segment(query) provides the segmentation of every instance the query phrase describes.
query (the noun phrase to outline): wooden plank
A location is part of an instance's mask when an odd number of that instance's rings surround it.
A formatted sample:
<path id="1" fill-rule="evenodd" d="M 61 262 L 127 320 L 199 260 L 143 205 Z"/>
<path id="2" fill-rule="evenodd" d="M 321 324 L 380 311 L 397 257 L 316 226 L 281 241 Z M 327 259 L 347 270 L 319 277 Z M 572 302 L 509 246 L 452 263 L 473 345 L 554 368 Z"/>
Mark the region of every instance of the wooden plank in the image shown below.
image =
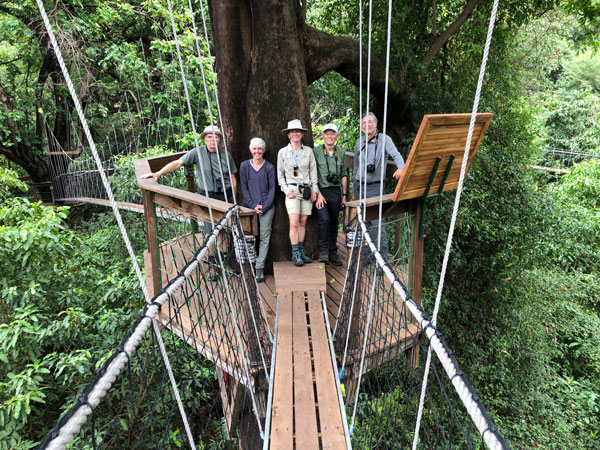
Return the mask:
<path id="1" fill-rule="evenodd" d="M 151 266 L 150 264 L 153 289 L 153 293 L 158 293 L 162 286 L 161 286 L 159 266 L 158 251 L 156 237 L 156 224 L 152 208 L 153 202 L 153 194 L 150 192 L 142 190 L 142 196 L 147 240 L 148 250 L 150 254 Z"/>
<path id="2" fill-rule="evenodd" d="M 168 203 L 163 206 L 167 206 L 194 209 L 199 215 L 201 210 L 204 217 L 208 217 L 208 208 L 209 200 L 206 196 L 191 192 L 160 184 L 154 178 L 142 179 L 141 176 L 159 170 L 169 162 L 179 158 L 183 153 L 175 155 L 168 155 L 146 159 L 139 159 L 134 162 L 136 178 L 139 187 L 152 192 L 156 194 L 160 194 L 159 198 Z M 258 229 L 257 224 L 257 216 L 254 210 L 240 206 L 239 213 L 245 232 L 256 234 Z M 210 199 L 210 205 L 213 210 L 215 219 L 221 218 L 232 204 L 213 199 Z M 190 207 L 194 204 L 195 208 Z"/>
<path id="3" fill-rule="evenodd" d="M 275 291 L 269 286 L 274 286 L 274 281 L 272 275 L 265 275 L 265 283 L 258 283 L 259 290 L 260 296 L 262 299 L 266 316 L 271 330 L 274 330 L 275 323 L 276 317 L 276 299 L 277 295 Z M 271 280 L 270 284 L 267 283 L 267 279 Z"/>
<path id="4" fill-rule="evenodd" d="M 301 267 L 297 267 L 290 261 L 285 262 L 277 262 L 273 264 L 274 276 L 276 284 L 277 292 L 288 291 L 296 291 L 303 292 L 312 289 L 324 292 L 326 289 L 325 264 L 314 261 Z"/>
<path id="5" fill-rule="evenodd" d="M 314 354 L 314 364 L 316 387 L 319 411 L 320 428 L 322 436 L 322 449 L 347 449 L 343 425 L 332 362 L 328 338 L 326 331 L 319 292 L 315 290 L 307 291 L 307 295 L 311 325 L 311 335 Z"/>
<path id="6" fill-rule="evenodd" d="M 78 202 L 83 203 L 94 204 L 102 206 L 111 207 L 110 201 L 106 199 L 100 199 L 85 197 L 77 197 L 75 198 L 71 198 L 65 199 L 71 202 Z M 126 202 L 115 202 L 119 209 L 124 209 L 140 213 L 144 212 L 143 205 L 139 204 L 132 203 Z"/>
<path id="7" fill-rule="evenodd" d="M 270 448 L 275 449 L 293 449 L 293 392 L 291 380 L 293 379 L 293 358 L 292 336 L 293 330 L 292 295 L 291 291 L 279 291 L 280 300 L 276 357 L 274 381 L 270 439 Z"/>
<path id="8" fill-rule="evenodd" d="M 293 360 L 294 368 L 293 372 L 295 424 L 295 441 L 297 449 L 319 449 L 313 382 L 313 374 L 311 360 L 311 351 L 309 343 L 306 304 L 303 292 L 294 292 L 292 296 L 293 306 Z M 313 347 L 313 351 L 319 351 Z"/>

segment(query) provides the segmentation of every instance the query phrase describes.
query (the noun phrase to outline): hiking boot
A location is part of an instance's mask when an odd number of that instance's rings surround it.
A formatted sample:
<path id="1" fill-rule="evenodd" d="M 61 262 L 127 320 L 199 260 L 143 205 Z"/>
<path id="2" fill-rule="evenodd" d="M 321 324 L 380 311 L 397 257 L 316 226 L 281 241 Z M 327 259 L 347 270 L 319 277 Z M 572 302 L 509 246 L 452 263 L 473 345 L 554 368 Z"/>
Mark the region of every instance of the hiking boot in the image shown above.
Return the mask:
<path id="1" fill-rule="evenodd" d="M 311 263 L 312 261 L 312 259 L 306 255 L 306 249 L 302 248 L 299 250 L 301 257 L 301 258 L 303 261 L 303 263 Z"/>
<path id="2" fill-rule="evenodd" d="M 292 254 L 292 261 L 293 261 L 295 265 L 299 267 L 304 265 L 304 261 L 301 254 L 301 251 L 297 250 L 299 251 L 293 251 Z"/>
<path id="3" fill-rule="evenodd" d="M 327 249 L 319 249 L 319 256 L 318 261 L 326 263 L 329 262 L 329 255 Z"/>
<path id="4" fill-rule="evenodd" d="M 330 263 L 336 266 L 341 266 L 344 264 L 343 263 L 339 257 L 336 249 L 332 251 L 329 251 L 329 253 L 328 258 Z"/>
<path id="5" fill-rule="evenodd" d="M 261 283 L 265 281 L 264 274 L 264 269 L 262 268 L 257 268 L 256 271 L 256 281 L 259 283 Z"/>

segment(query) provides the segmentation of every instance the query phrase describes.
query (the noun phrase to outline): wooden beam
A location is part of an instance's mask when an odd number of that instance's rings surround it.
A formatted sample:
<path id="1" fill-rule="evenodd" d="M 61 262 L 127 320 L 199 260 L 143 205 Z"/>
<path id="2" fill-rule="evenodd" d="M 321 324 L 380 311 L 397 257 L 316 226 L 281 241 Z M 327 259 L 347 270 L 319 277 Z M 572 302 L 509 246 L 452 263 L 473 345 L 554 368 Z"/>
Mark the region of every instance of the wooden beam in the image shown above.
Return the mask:
<path id="1" fill-rule="evenodd" d="M 161 164 L 178 158 L 167 158 L 175 155 L 168 155 L 164 157 L 159 157 L 152 159 L 140 159 L 135 161 L 135 170 L 138 186 L 144 191 L 149 191 L 155 193 L 155 201 L 165 206 L 170 207 L 203 220 L 210 221 L 209 205 L 213 212 L 213 217 L 216 221 L 220 219 L 233 204 L 214 199 L 210 199 L 206 196 L 194 193 L 157 183 L 153 178 L 145 179 L 140 178 L 145 174 L 154 172 L 163 166 L 158 167 L 157 162 L 152 160 L 158 159 Z M 239 213 L 241 220 L 242 226 L 245 232 L 256 235 L 258 232 L 258 223 L 257 216 L 254 210 L 239 205 Z"/>

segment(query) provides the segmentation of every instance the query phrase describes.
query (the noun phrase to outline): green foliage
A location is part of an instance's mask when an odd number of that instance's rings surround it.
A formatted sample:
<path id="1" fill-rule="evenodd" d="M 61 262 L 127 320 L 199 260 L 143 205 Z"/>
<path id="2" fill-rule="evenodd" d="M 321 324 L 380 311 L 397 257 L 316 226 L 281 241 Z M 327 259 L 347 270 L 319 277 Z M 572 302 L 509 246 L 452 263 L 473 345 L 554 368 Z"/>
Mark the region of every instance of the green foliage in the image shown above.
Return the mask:
<path id="1" fill-rule="evenodd" d="M 114 158 L 114 163 L 115 171 L 109 178 L 114 192 L 115 198 L 129 202 L 141 204 L 142 202 L 140 189 L 137 184 L 137 180 L 135 174 L 134 163 L 136 159 L 149 158 L 155 156 L 161 156 L 175 152 L 162 146 L 155 146 L 142 153 L 131 153 L 123 155 L 119 155 Z M 161 178 L 161 184 L 165 184 L 176 188 L 185 190 L 187 189 L 186 180 L 183 169 L 175 172 L 168 174 Z"/>
<path id="2" fill-rule="evenodd" d="M 0 448 L 31 448 L 56 421 L 60 412 L 54 405 L 62 405 L 90 380 L 107 354 L 119 343 L 124 331 L 130 326 L 141 303 L 138 284 L 120 240 L 120 233 L 116 225 L 107 225 L 106 220 L 94 226 L 101 231 L 85 236 L 77 234 L 65 226 L 68 208 L 46 208 L 18 198 L 7 201 L 0 210 L 0 250 L 4 256 L 0 274 L 0 337 L 3 343 L 0 354 Z M 139 233 L 132 232 L 137 249 L 143 246 L 143 233 L 138 222 L 125 219 L 133 231 L 138 227 Z"/>
<path id="3" fill-rule="evenodd" d="M 600 108 L 600 97 L 584 90 L 559 89 L 553 92 L 546 106 L 545 125 L 548 131 L 547 146 L 551 148 L 568 150 L 589 153 L 600 153 L 600 117 L 598 112 Z"/>
<path id="4" fill-rule="evenodd" d="M 593 210 L 600 208 L 600 159 L 592 159 L 573 166 L 570 171 L 561 178 L 557 188 L 562 200 L 566 203 L 572 201 L 585 205 Z"/>
<path id="5" fill-rule="evenodd" d="M 14 170 L 1 166 L 0 167 L 0 201 L 10 195 L 11 189 L 18 190 L 25 192 L 28 190 L 27 184 L 19 180 L 18 174 Z"/>
<path id="6" fill-rule="evenodd" d="M 571 56 L 570 60 L 566 61 L 563 66 L 564 68 L 559 81 L 559 86 L 572 90 L 585 90 L 590 91 L 597 95 L 600 94 L 600 55 L 590 51 L 587 51 Z"/>

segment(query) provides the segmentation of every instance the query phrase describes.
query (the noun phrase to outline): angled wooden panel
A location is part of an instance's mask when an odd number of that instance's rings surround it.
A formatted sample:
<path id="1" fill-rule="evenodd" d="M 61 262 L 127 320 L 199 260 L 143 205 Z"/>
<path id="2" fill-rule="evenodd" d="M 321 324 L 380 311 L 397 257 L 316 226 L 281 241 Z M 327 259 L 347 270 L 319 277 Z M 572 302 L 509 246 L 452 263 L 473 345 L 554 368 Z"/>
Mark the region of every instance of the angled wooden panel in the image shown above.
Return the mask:
<path id="1" fill-rule="evenodd" d="M 455 158 L 453 164 L 442 191 L 452 190 L 457 188 L 470 122 L 471 114 L 443 114 L 441 115 L 425 115 L 421 124 L 400 179 L 396 187 L 393 197 L 394 202 L 423 196 L 427 187 L 431 173 L 435 164 L 436 158 L 441 157 L 441 162 L 430 189 L 429 193 L 432 194 L 437 192 L 444 176 L 445 170 L 452 154 Z M 467 173 L 471 165 L 493 117 L 492 113 L 479 113 L 477 115 L 467 163 Z"/>

